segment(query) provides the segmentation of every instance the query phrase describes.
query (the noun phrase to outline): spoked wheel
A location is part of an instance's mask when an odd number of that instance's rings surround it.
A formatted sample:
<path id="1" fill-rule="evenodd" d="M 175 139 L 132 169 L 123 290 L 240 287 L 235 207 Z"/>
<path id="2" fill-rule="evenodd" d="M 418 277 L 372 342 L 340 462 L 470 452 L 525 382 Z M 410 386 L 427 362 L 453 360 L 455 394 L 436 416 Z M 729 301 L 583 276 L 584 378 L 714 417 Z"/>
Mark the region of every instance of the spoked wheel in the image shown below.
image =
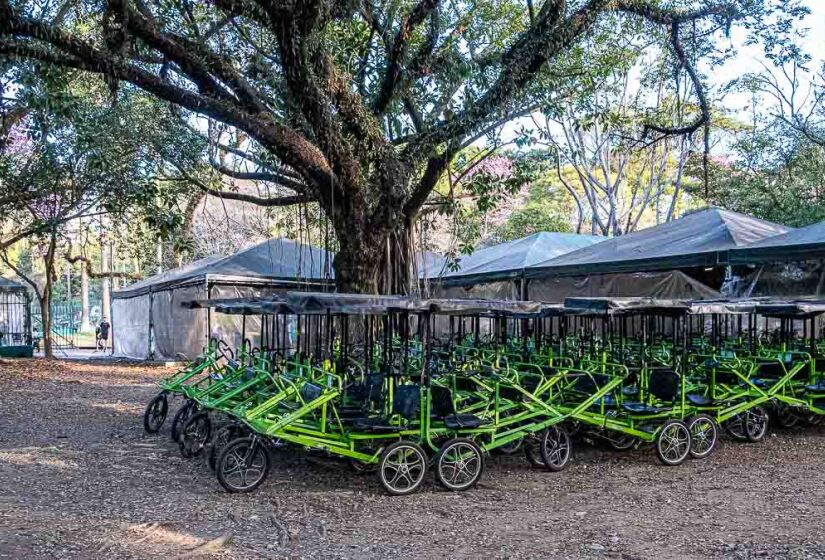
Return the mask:
<path id="1" fill-rule="evenodd" d="M 706 414 L 698 414 L 689 421 L 688 426 L 690 432 L 691 440 L 690 455 L 694 458 L 700 459 L 709 456 L 715 448 L 718 438 L 718 429 L 716 423 L 712 417 Z"/>
<path id="2" fill-rule="evenodd" d="M 217 459 L 224 447 L 231 441 L 243 436 L 243 432 L 238 425 L 230 423 L 222 426 L 214 432 L 210 446 L 207 461 L 210 468 L 213 472 L 216 468 Z"/>
<path id="3" fill-rule="evenodd" d="M 735 416 L 724 423 L 725 430 L 735 441 L 747 441 L 747 438 L 745 434 L 744 419 L 744 413 Z"/>
<path id="4" fill-rule="evenodd" d="M 181 439 L 179 445 L 182 456 L 186 458 L 191 458 L 201 453 L 209 440 L 212 430 L 212 423 L 206 411 L 202 411 L 195 414 L 188 419 L 181 430 Z"/>
<path id="5" fill-rule="evenodd" d="M 768 430 L 768 415 L 764 408 L 757 406 L 745 412 L 745 435 L 749 442 L 757 442 L 763 439 Z"/>
<path id="6" fill-rule="evenodd" d="M 604 436 L 612 448 L 617 451 L 627 451 L 633 448 L 637 443 L 637 438 L 629 434 L 615 433 Z"/>
<path id="7" fill-rule="evenodd" d="M 166 394 L 162 393 L 155 396 L 147 405 L 144 415 L 144 428 L 146 432 L 152 434 L 156 433 L 160 430 L 166 419 L 168 411 L 168 402 Z"/>
<path id="8" fill-rule="evenodd" d="M 244 493 L 253 491 L 265 480 L 269 472 L 271 459 L 263 441 L 256 436 L 236 439 L 228 443 L 219 454 L 216 464 L 216 472 L 219 483 L 230 493 Z"/>
<path id="9" fill-rule="evenodd" d="M 182 429 L 188 419 L 197 412 L 197 404 L 191 400 L 187 400 L 175 414 L 171 428 L 171 436 L 174 441 L 179 443 Z"/>
<path id="10" fill-rule="evenodd" d="M 524 442 L 524 438 L 520 438 L 498 447 L 493 450 L 496 454 L 507 455 L 513 455 L 520 451 Z"/>
<path id="11" fill-rule="evenodd" d="M 540 439 L 540 443 L 539 447 L 545 468 L 551 471 L 556 472 L 563 470 L 567 466 L 572 454 L 572 444 L 570 436 L 563 427 L 557 425 L 551 426 L 545 430 Z"/>
<path id="12" fill-rule="evenodd" d="M 481 449 L 472 440 L 464 438 L 457 438 L 447 441 L 441 448 L 436 458 L 436 475 L 439 483 L 447 489 L 453 491 L 461 491 L 469 489 L 476 484 L 482 475 L 484 465 Z"/>
<path id="13" fill-rule="evenodd" d="M 801 419 L 799 415 L 790 407 L 786 406 L 778 405 L 775 408 L 775 418 L 778 424 L 783 428 L 789 429 L 795 427 Z"/>
<path id="14" fill-rule="evenodd" d="M 681 464 L 687 457 L 691 450 L 691 437 L 688 425 L 681 421 L 675 420 L 668 420 L 663 426 L 660 431 L 656 441 L 656 453 L 662 463 L 668 466 L 675 466 Z"/>
<path id="15" fill-rule="evenodd" d="M 524 450 L 525 456 L 529 463 L 534 467 L 545 467 L 544 459 L 541 454 L 540 443 L 536 437 L 528 437 L 521 448 Z"/>
<path id="16" fill-rule="evenodd" d="M 407 441 L 399 441 L 388 446 L 383 452 L 379 466 L 379 475 L 382 484 L 388 493 L 392 495 L 409 495 L 418 490 L 423 482 L 427 471 L 428 459 L 422 448 L 415 443 Z"/>

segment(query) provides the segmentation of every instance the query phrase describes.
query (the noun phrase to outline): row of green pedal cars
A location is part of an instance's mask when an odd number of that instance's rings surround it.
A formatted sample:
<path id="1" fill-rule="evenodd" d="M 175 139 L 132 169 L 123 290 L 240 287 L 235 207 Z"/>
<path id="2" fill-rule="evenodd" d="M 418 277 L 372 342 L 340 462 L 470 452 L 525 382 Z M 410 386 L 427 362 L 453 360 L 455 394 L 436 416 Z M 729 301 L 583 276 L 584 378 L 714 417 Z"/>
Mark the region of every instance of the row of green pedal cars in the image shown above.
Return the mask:
<path id="1" fill-rule="evenodd" d="M 156 434 L 165 423 L 172 399 L 180 402 L 172 421 L 171 433 L 186 458 L 205 454 L 221 485 L 229 492 L 249 492 L 264 483 L 279 449 L 297 453 L 323 453 L 339 458 L 357 473 L 376 473 L 387 493 L 404 496 L 420 489 L 430 471 L 444 488 L 455 491 L 470 489 L 481 479 L 487 455 L 521 453 L 533 466 L 560 472 L 571 462 L 574 436 L 603 440 L 618 451 L 650 444 L 663 465 L 678 465 L 690 458 L 703 459 L 715 451 L 722 428 L 735 440 L 757 442 L 765 436 L 770 416 L 784 426 L 816 421 L 825 411 L 825 386 L 816 334 L 825 303 L 806 301 L 689 301 L 640 298 L 569 298 L 562 306 L 520 301 L 434 299 L 292 292 L 278 299 L 207 302 L 218 313 L 258 316 L 270 327 L 255 346 L 248 340 L 236 349 L 213 339 L 202 356 L 160 383 L 160 391 L 146 407 L 144 430 Z"/>

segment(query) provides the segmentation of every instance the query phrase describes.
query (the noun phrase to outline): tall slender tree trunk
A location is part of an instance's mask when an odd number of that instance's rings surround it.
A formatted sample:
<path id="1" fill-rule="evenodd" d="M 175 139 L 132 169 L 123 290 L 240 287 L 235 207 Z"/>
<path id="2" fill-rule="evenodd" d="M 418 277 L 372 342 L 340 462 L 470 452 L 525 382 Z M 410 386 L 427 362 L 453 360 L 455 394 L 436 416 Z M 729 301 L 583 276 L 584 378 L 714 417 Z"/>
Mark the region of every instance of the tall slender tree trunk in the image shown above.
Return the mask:
<path id="1" fill-rule="evenodd" d="M 54 229 L 50 236 L 48 249 L 44 257 L 45 273 L 45 282 L 44 287 L 38 298 L 41 309 L 41 313 L 43 334 L 43 345 L 45 358 L 50 359 L 54 357 L 53 349 L 52 322 L 51 305 L 54 276 L 54 267 L 57 237 Z"/>
<path id="2" fill-rule="evenodd" d="M 107 274 L 111 272 L 111 249 L 109 244 L 104 240 L 102 247 L 102 255 L 101 272 L 107 275 L 102 278 L 101 303 L 101 314 L 103 318 L 111 319 L 111 276 Z"/>
<path id="3" fill-rule="evenodd" d="M 80 289 L 81 308 L 80 331 L 83 332 L 90 332 L 92 329 L 90 319 L 89 285 L 89 280 L 87 268 L 85 262 L 81 262 L 80 271 L 81 276 Z"/>

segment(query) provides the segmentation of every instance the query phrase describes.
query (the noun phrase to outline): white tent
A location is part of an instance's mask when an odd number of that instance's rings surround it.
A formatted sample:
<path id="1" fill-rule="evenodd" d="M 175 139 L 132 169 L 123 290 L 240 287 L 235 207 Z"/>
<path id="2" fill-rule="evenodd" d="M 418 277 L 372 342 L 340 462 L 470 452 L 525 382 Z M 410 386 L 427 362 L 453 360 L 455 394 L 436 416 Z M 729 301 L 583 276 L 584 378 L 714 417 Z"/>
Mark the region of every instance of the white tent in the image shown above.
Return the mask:
<path id="1" fill-rule="evenodd" d="M 182 356 L 192 358 L 200 353 L 211 336 L 217 336 L 236 346 L 241 346 L 243 334 L 254 339 L 260 329 L 259 318 L 250 318 L 242 325 L 243 317 L 213 313 L 210 309 L 185 309 L 182 304 L 192 300 L 217 299 L 241 297 L 260 297 L 295 289 L 323 289 L 330 285 L 334 276 L 332 269 L 332 253 L 285 239 L 271 239 L 232 255 L 224 257 L 208 257 L 149 278 L 114 292 L 112 306 L 113 343 L 115 355 L 133 358 L 177 359 Z"/>

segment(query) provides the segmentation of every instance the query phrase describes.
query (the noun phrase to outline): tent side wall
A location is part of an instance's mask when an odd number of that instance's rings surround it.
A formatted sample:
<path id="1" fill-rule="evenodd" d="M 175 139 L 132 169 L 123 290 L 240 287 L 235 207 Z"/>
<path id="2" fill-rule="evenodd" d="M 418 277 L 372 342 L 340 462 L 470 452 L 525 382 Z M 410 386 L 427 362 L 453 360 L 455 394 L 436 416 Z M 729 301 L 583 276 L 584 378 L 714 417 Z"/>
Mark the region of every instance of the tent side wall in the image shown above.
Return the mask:
<path id="1" fill-rule="evenodd" d="M 113 351 L 116 356 L 139 359 L 147 359 L 150 354 L 150 340 L 149 335 L 152 299 L 152 294 L 145 294 L 134 297 L 128 298 L 113 298 L 112 303 L 112 321 Z"/>
<path id="2" fill-rule="evenodd" d="M 489 282 L 482 282 L 465 286 L 445 286 L 438 282 L 433 289 L 433 297 L 446 298 L 477 299 L 491 299 L 514 300 L 520 299 L 520 285 L 521 279 L 517 280 L 505 280 Z"/>
<path id="3" fill-rule="evenodd" d="M 777 262 L 746 268 L 744 273 L 739 273 L 737 285 L 733 290 L 733 295 L 744 297 L 750 297 L 769 296 L 782 297 L 820 298 L 825 296 L 825 259 L 811 259 L 806 261 L 790 262 Z"/>
<path id="4" fill-rule="evenodd" d="M 261 317 L 257 315 L 246 316 L 223 314 L 214 312 L 210 309 L 204 311 L 211 314 L 209 321 L 212 335 L 224 340 L 233 348 L 241 347 L 244 338 L 248 338 L 252 343 L 254 347 L 261 347 Z M 292 289 L 287 287 L 265 286 L 214 285 L 210 291 L 210 298 L 214 299 L 235 298 L 263 298 L 284 293 Z"/>
<path id="5" fill-rule="evenodd" d="M 208 298 L 205 284 L 179 287 L 152 293 L 152 314 L 154 358 L 159 359 L 178 359 L 182 356 L 192 359 L 201 354 L 207 342 L 206 310 L 184 308 L 181 304 L 187 301 Z"/>
<path id="6" fill-rule="evenodd" d="M 681 272 L 676 270 L 664 272 L 646 272 L 615 274 L 601 274 L 534 279 L 529 281 L 527 289 L 529 299 L 549 303 L 561 303 L 567 297 L 652 297 L 668 299 L 698 299 L 719 297 L 720 293 Z"/>

